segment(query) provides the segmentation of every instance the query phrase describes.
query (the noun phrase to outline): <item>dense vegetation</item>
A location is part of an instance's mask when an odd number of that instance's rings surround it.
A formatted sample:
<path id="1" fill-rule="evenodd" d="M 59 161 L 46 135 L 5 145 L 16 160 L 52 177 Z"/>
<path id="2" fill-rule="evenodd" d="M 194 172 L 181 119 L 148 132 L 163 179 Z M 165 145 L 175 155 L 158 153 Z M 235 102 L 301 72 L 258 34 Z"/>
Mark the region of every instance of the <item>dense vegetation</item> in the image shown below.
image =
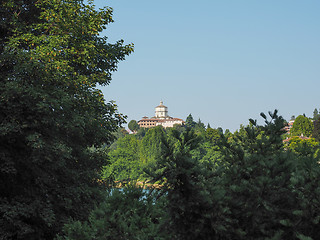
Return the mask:
<path id="1" fill-rule="evenodd" d="M 116 70 L 118 62 L 132 51 L 132 45 L 124 45 L 122 41 L 111 44 L 107 43 L 107 39 L 98 35 L 112 20 L 112 11 L 108 8 L 96 10 L 90 1 L 87 5 L 83 1 L 73 0 L 1 0 L 0 39 L 0 181 L 0 239 L 52 239 L 58 233 L 69 218 L 83 220 L 87 219 L 89 211 L 102 199 L 103 194 L 97 180 L 100 174 L 100 170 L 105 158 L 105 152 L 100 147 L 111 142 L 114 135 L 112 134 L 124 120 L 122 115 L 118 114 L 115 103 L 106 103 L 97 85 L 107 85 L 111 79 L 111 73 Z"/>
<path id="2" fill-rule="evenodd" d="M 283 143 L 283 128 L 286 121 L 275 112 L 270 114 L 270 120 L 262 113 L 266 125 L 259 126 L 252 119 L 247 127 L 243 126 L 233 134 L 227 131 L 223 133 L 220 129 L 205 128 L 201 122 L 190 122 L 192 127 L 179 127 L 164 129 L 159 126 L 148 130 L 143 138 L 139 135 L 122 135 L 111 148 L 107 164 L 103 171 L 103 179 L 116 185 L 122 182 L 121 189 L 111 191 L 102 205 L 93 210 L 87 222 L 72 222 L 65 226 L 66 239 L 110 239 L 113 232 L 118 232 L 117 239 L 303 239 L 318 239 L 320 235 L 320 194 L 319 143 L 313 138 L 303 139 L 294 136 L 288 144 Z M 137 183 L 145 182 L 144 192 Z"/>
<path id="3" fill-rule="evenodd" d="M 274 111 L 267 116 L 261 114 L 266 123 L 260 127 L 254 120 L 234 133 L 205 126 L 200 119 L 195 123 L 191 114 L 187 117 L 185 126 L 164 129 L 160 126 L 147 130 L 139 127 L 134 120 L 128 125 L 135 134 L 129 135 L 118 126 L 125 121 L 113 102 L 106 103 L 101 92 L 96 86 L 109 84 L 112 72 L 116 70 L 117 64 L 133 51 L 132 45 L 124 45 L 122 40 L 112 44 L 99 34 L 112 19 L 112 8 L 96 10 L 91 1 L 85 2 L 77 0 L 10 0 L 1 2 L 0 39 L 0 189 L 0 239 L 71 239 L 75 240 L 108 239 L 144 240 L 201 239 L 225 240 L 242 239 L 286 239 L 315 240 L 320 238 L 320 190 L 319 145 L 320 127 L 318 110 L 314 111 L 314 122 L 304 116 L 298 116 L 290 135 L 284 135 L 283 128 L 286 121 Z"/>

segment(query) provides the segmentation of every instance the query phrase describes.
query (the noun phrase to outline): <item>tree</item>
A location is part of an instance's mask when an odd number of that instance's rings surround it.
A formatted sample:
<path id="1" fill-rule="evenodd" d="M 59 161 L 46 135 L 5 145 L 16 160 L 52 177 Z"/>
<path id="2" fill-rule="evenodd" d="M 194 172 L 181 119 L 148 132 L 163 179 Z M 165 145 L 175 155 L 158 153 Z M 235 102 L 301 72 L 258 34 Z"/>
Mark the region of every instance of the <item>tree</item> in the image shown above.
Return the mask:
<path id="1" fill-rule="evenodd" d="M 284 120 L 275 112 L 270 114 L 272 120 L 267 120 L 266 114 L 260 114 L 265 120 L 265 126 L 256 125 L 256 121 L 250 120 L 251 124 L 245 128 L 245 136 L 231 144 L 225 139 L 221 141 L 226 163 L 216 172 L 211 184 L 212 188 L 211 193 L 213 200 L 212 218 L 213 228 L 217 230 L 218 239 L 317 239 L 320 233 L 319 222 L 320 216 L 317 210 L 320 205 L 319 197 L 320 189 L 316 179 L 320 178 L 319 157 L 311 156 L 302 156 L 283 149 L 281 136 L 283 132 Z"/>
<path id="2" fill-rule="evenodd" d="M 196 122 L 194 122 L 191 112 L 186 119 L 186 124 L 185 122 L 186 127 L 191 128 L 195 126 L 196 124 Z"/>
<path id="3" fill-rule="evenodd" d="M 93 206 L 101 197 L 100 191 L 101 187 L 96 180 L 106 155 L 105 151 L 98 148 L 103 144 L 109 144 L 113 137 L 113 133 L 124 120 L 122 115 L 118 114 L 116 105 L 112 102 L 105 102 L 101 91 L 97 89 L 98 84 L 104 86 L 110 84 L 112 72 L 116 71 L 118 62 L 134 50 L 132 45 L 124 45 L 122 40 L 113 44 L 107 43 L 107 38 L 99 36 L 105 25 L 112 22 L 112 10 L 108 8 L 96 10 L 91 1 L 87 2 L 76 0 L 25 0 L 17 1 L 9 0 L 1 2 L 0 39 L 0 154 L 1 159 L 0 172 L 0 226 L 0 239 L 52 239 L 69 217 L 81 220 L 85 219 Z"/>
<path id="4" fill-rule="evenodd" d="M 124 137 L 117 140 L 116 149 L 109 152 L 108 156 L 108 160 L 107 164 L 103 168 L 102 173 L 102 177 L 106 182 L 111 183 L 115 181 L 120 182 L 129 182 L 133 180 L 137 180 L 142 173 L 142 164 L 139 157 L 139 148 L 140 142 L 136 139 L 134 135 L 127 135 Z"/>
<path id="5" fill-rule="evenodd" d="M 135 120 L 131 120 L 128 125 L 128 128 L 133 132 L 137 132 L 138 131 L 140 127 L 136 121 Z"/>
<path id="6" fill-rule="evenodd" d="M 313 156 L 313 154 L 315 154 L 319 148 L 319 142 L 318 142 L 313 138 L 303 139 L 299 138 L 301 137 L 295 136 L 291 138 L 287 147 L 292 151 L 300 155 L 307 156 Z"/>
<path id="7" fill-rule="evenodd" d="M 290 132 L 292 136 L 298 136 L 302 135 L 308 137 L 312 134 L 313 128 L 313 124 L 311 120 L 310 120 L 306 117 L 302 115 L 299 115 L 295 120 L 291 129 Z"/>
<path id="8" fill-rule="evenodd" d="M 320 117 L 320 115 L 317 109 L 315 107 L 313 114 L 313 120 L 315 121 L 319 119 Z"/>
<path id="9" fill-rule="evenodd" d="M 221 137 L 221 132 L 217 129 L 208 128 L 206 131 L 205 135 L 206 139 L 213 143 L 213 144 L 217 144 Z"/>
<path id="10" fill-rule="evenodd" d="M 319 119 L 317 120 L 316 120 L 313 122 L 314 126 L 313 130 L 312 135 L 319 143 L 320 141 L 320 119 Z"/>
<path id="11" fill-rule="evenodd" d="M 105 240 L 124 240 L 128 239 L 133 240 L 142 240 L 155 239 L 159 240 L 172 239 L 159 227 L 162 226 L 162 221 L 166 219 L 164 211 L 165 207 L 162 201 L 158 199 L 156 201 L 156 194 L 150 194 L 150 192 L 145 189 L 129 186 L 122 189 L 115 189 L 109 192 L 105 200 L 91 212 L 88 220 L 82 223 L 78 221 L 73 221 L 66 225 L 64 228 L 65 237 L 59 236 L 57 240 L 90 240 L 94 239 Z"/>
<path id="12" fill-rule="evenodd" d="M 196 135 L 192 129 L 188 128 L 184 132 L 180 133 L 173 129 L 169 132 L 167 140 L 163 141 L 163 154 L 158 160 L 154 166 L 154 170 L 149 172 L 153 182 L 160 182 L 162 186 L 161 191 L 163 191 L 168 200 L 168 204 L 167 208 L 169 217 L 169 232 L 174 235 L 171 239 L 210 239 L 213 233 L 207 220 L 206 215 L 210 206 L 210 198 L 207 191 L 205 191 L 203 179 L 204 177 L 204 172 L 197 160 L 193 158 L 191 152 L 198 147 L 200 137 Z"/>

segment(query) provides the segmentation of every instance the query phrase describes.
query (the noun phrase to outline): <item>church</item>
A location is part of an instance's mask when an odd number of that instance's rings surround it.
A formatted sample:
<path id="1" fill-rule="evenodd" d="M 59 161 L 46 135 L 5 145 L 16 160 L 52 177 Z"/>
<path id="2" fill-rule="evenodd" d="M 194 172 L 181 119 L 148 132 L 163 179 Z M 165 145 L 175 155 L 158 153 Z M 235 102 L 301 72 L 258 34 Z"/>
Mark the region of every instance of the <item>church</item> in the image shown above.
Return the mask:
<path id="1" fill-rule="evenodd" d="M 168 114 L 168 107 L 164 106 L 162 101 L 160 101 L 160 106 L 159 104 L 156 108 L 155 106 L 155 116 L 150 118 L 146 117 L 144 117 L 140 120 L 138 121 L 138 125 L 141 127 L 145 128 L 149 128 L 161 125 L 162 126 L 165 128 L 169 127 L 173 127 L 175 124 L 182 125 L 184 124 L 184 121 L 182 119 L 170 117 Z"/>

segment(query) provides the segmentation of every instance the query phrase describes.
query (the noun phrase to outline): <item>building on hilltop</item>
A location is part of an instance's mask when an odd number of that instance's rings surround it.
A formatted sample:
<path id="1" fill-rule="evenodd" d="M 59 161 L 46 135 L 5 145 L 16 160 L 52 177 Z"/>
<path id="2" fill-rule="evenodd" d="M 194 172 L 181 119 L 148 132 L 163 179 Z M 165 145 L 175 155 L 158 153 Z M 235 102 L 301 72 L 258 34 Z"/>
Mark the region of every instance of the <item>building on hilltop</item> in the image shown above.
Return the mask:
<path id="1" fill-rule="evenodd" d="M 175 124 L 182 125 L 184 124 L 184 121 L 182 119 L 170 117 L 168 114 L 168 107 L 164 106 L 162 101 L 160 101 L 160 106 L 159 104 L 156 108 L 155 106 L 155 116 L 150 118 L 146 117 L 146 116 L 142 118 L 142 119 L 138 121 L 138 125 L 141 127 L 145 128 L 149 128 L 161 125 L 162 126 L 165 128 L 169 127 L 173 127 Z"/>

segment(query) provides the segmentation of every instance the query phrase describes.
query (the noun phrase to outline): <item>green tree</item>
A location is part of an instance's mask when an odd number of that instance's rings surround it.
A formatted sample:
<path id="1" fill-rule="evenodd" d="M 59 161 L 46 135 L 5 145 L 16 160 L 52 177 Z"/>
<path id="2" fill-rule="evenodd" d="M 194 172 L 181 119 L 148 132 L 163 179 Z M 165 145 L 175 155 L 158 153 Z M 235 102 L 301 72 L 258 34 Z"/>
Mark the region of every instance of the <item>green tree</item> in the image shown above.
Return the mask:
<path id="1" fill-rule="evenodd" d="M 184 132 L 180 133 L 172 129 L 168 134 L 168 139 L 163 142 L 164 152 L 162 156 L 156 163 L 154 171 L 150 171 L 149 173 L 154 183 L 160 181 L 162 186 L 161 191 L 165 192 L 168 202 L 167 211 L 168 209 L 169 220 L 167 223 L 169 230 L 176 238 L 172 237 L 172 239 L 210 239 L 214 231 L 211 231 L 210 224 L 205 216 L 210 206 L 210 198 L 205 190 L 203 181 L 204 173 L 197 159 L 192 157 L 191 151 L 197 148 L 199 143 L 200 139 L 189 127 Z"/>
<path id="2" fill-rule="evenodd" d="M 300 156 L 288 151 L 283 150 L 281 136 L 283 132 L 284 120 L 275 113 L 270 113 L 271 120 L 267 120 L 266 116 L 262 114 L 266 124 L 262 126 L 257 125 L 255 121 L 251 120 L 251 124 L 245 128 L 246 135 L 231 145 L 226 139 L 222 140 L 224 153 L 226 162 L 216 173 L 213 179 L 210 192 L 213 198 L 212 220 L 213 228 L 217 230 L 218 239 L 317 239 L 320 233 L 319 228 L 319 222 L 320 216 L 316 209 L 320 206 L 319 196 L 320 190 L 319 184 L 313 182 L 320 177 L 319 158 L 312 156 Z"/>
<path id="3" fill-rule="evenodd" d="M 52 239 L 69 217 L 81 220 L 85 219 L 93 206 L 101 197 L 97 179 L 106 154 L 98 147 L 102 144 L 109 144 L 118 125 L 124 122 L 123 116 L 117 113 L 117 106 L 112 102 L 106 103 L 101 91 L 97 89 L 98 84 L 104 86 L 110 83 L 112 72 L 116 71 L 118 62 L 122 60 L 133 50 L 132 45 L 124 45 L 122 40 L 112 44 L 107 42 L 107 38 L 99 36 L 105 25 L 112 22 L 112 10 L 108 8 L 96 10 L 91 1 L 87 3 L 77 0 L 25 0 L 17 1 L 1 1 L 0 38 L 0 154 L 1 161 L 0 170 L 0 239 Z"/>
<path id="4" fill-rule="evenodd" d="M 137 132 L 138 131 L 140 127 L 136 121 L 135 120 L 131 120 L 128 125 L 128 128 L 133 132 Z"/>
<path id="5" fill-rule="evenodd" d="M 320 115 L 317 109 L 315 108 L 313 112 L 313 120 L 318 120 L 320 117 Z"/>
<path id="6" fill-rule="evenodd" d="M 291 138 L 288 145 L 288 149 L 289 149 L 296 153 L 300 155 L 307 156 L 311 156 L 316 153 L 319 148 L 319 142 L 317 142 L 314 138 L 304 139 L 299 138 L 301 137 L 295 136 Z"/>
<path id="7" fill-rule="evenodd" d="M 220 131 L 216 129 L 208 128 L 206 131 L 205 135 L 206 139 L 215 144 L 217 144 L 221 137 L 221 133 Z"/>
<path id="8" fill-rule="evenodd" d="M 313 124 L 311 120 L 310 120 L 306 117 L 302 115 L 299 115 L 295 120 L 291 129 L 290 132 L 292 136 L 298 136 L 302 135 L 308 137 L 312 134 L 313 128 Z"/>
<path id="9" fill-rule="evenodd" d="M 197 122 L 194 122 L 191 112 L 186 119 L 185 125 L 187 126 L 185 127 L 191 128 L 195 127 L 196 123 Z"/>
<path id="10" fill-rule="evenodd" d="M 145 163 L 154 162 L 162 153 L 162 147 L 163 141 L 166 137 L 165 129 L 161 126 L 157 126 L 149 129 L 146 134 L 141 141 L 141 160 Z"/>
<path id="11" fill-rule="evenodd" d="M 112 184 L 114 181 L 119 182 L 128 182 L 138 180 L 139 176 L 143 173 L 142 170 L 142 163 L 139 157 L 139 148 L 140 142 L 136 139 L 134 135 L 127 135 L 124 137 L 117 140 L 116 149 L 110 151 L 108 155 L 108 160 L 107 165 L 103 167 L 102 174 L 102 178 L 107 182 Z"/>
<path id="12" fill-rule="evenodd" d="M 319 143 L 320 141 L 320 119 L 319 119 L 317 120 L 316 120 L 313 122 L 314 126 L 313 130 L 312 135 Z"/>
<path id="13" fill-rule="evenodd" d="M 88 221 L 83 222 L 77 221 L 73 221 L 66 225 L 64 228 L 65 237 L 60 236 L 57 240 L 90 240 L 94 239 L 101 240 L 145 240 L 154 239 L 158 240 L 171 239 L 169 235 L 161 229 L 162 221 L 166 219 L 164 211 L 165 207 L 161 198 L 156 200 L 157 194 L 148 192 L 145 189 L 128 186 L 121 190 L 117 189 L 110 191 L 106 198 L 106 200 L 99 204 L 99 206 L 91 212 Z"/>

